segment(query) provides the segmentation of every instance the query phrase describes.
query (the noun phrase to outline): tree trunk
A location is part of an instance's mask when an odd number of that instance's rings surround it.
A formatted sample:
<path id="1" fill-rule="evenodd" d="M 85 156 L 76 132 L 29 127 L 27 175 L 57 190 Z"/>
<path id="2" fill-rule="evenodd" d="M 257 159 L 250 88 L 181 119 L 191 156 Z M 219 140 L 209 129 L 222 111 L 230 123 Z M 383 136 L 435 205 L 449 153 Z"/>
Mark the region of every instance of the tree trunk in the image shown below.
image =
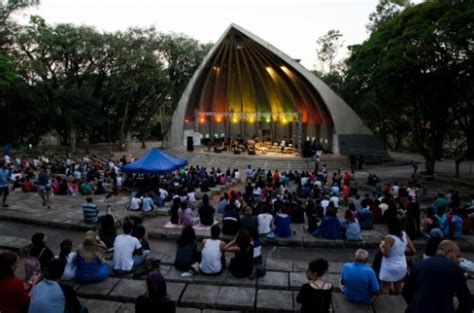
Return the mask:
<path id="1" fill-rule="evenodd" d="M 76 152 L 77 140 L 77 131 L 76 127 L 72 124 L 70 124 L 69 129 L 69 140 L 72 154 Z"/>
<path id="2" fill-rule="evenodd" d="M 460 177 L 460 165 L 463 160 L 463 158 L 461 159 L 456 159 L 455 162 L 455 177 L 458 178 Z"/>
<path id="3" fill-rule="evenodd" d="M 123 151 L 125 150 L 125 144 L 124 146 L 125 140 L 125 135 L 126 137 L 125 131 L 125 127 L 128 116 L 129 107 L 129 103 L 130 102 L 126 101 L 125 108 L 125 110 L 123 118 L 122 118 L 120 130 L 119 137 L 120 150 Z"/>

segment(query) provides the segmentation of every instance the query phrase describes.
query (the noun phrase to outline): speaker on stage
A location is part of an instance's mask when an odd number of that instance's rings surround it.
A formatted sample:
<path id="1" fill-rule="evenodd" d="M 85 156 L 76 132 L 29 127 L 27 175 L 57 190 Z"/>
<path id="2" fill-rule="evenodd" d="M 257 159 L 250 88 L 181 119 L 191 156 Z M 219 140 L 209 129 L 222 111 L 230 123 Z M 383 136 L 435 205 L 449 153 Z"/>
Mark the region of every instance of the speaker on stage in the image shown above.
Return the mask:
<path id="1" fill-rule="evenodd" d="M 311 141 L 305 140 L 303 146 L 303 157 L 308 158 L 310 158 L 312 156 Z"/>
<path id="2" fill-rule="evenodd" d="M 193 146 L 193 138 L 192 136 L 188 136 L 187 139 L 187 151 L 191 151 L 192 152 L 194 147 Z"/>

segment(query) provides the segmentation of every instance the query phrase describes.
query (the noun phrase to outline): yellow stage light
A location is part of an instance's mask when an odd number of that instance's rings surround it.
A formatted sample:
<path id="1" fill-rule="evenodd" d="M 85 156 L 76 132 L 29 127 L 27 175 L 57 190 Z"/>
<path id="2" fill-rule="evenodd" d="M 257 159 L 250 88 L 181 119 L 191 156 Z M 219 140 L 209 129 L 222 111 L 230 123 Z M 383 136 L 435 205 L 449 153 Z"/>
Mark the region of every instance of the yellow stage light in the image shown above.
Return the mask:
<path id="1" fill-rule="evenodd" d="M 271 120 L 268 116 L 266 119 L 267 124 L 268 123 L 272 122 L 271 121 Z"/>
<path id="2" fill-rule="evenodd" d="M 237 123 L 238 122 L 237 118 L 233 117 L 235 118 L 232 118 L 232 123 Z"/>
<path id="3" fill-rule="evenodd" d="M 200 117 L 199 121 L 201 122 L 199 123 L 204 123 L 205 122 L 205 118 L 204 117 Z"/>
<path id="4" fill-rule="evenodd" d="M 220 123 L 222 120 L 223 119 L 219 116 L 217 117 L 216 118 L 216 122 Z"/>

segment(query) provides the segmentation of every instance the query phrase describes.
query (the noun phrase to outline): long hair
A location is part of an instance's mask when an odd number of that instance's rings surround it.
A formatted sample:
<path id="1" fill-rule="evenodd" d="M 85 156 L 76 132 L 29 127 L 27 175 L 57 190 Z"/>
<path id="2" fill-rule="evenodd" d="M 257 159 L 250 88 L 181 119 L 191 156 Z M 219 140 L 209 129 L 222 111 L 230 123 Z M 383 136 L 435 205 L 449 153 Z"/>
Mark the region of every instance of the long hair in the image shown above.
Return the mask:
<path id="1" fill-rule="evenodd" d="M 388 232 L 391 236 L 392 235 L 399 237 L 401 240 L 402 238 L 403 232 L 402 225 L 401 221 L 395 216 L 388 218 L 387 222 Z"/>
<path id="2" fill-rule="evenodd" d="M 157 271 L 152 271 L 147 277 L 146 282 L 148 290 L 149 296 L 151 298 L 165 299 L 167 296 L 167 289 L 165 280 L 161 272 Z"/>
<path id="3" fill-rule="evenodd" d="M 252 240 L 252 239 L 248 231 L 249 230 L 244 229 L 239 231 L 236 237 L 236 244 L 242 249 L 246 249 L 250 244 Z"/>
<path id="4" fill-rule="evenodd" d="M 17 254 L 7 251 L 0 254 L 0 281 L 5 280 L 5 279 L 14 277 L 13 265 L 17 262 L 17 258 L 18 258 Z"/>
<path id="5" fill-rule="evenodd" d="M 185 226 L 177 242 L 178 245 L 186 245 L 190 244 L 196 240 L 196 237 L 195 232 L 192 226 L 188 225 L 186 226 Z"/>

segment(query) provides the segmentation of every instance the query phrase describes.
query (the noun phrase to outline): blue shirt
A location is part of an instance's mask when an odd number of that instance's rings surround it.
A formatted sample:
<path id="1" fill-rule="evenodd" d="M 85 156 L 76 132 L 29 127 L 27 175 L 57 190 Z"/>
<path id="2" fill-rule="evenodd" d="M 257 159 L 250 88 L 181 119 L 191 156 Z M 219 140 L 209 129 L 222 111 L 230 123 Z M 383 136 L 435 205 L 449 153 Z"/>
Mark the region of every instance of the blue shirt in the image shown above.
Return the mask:
<path id="1" fill-rule="evenodd" d="M 97 205 L 96 205 L 92 203 L 87 203 L 83 205 L 84 220 L 86 224 L 94 224 L 98 222 L 98 212 Z"/>
<path id="2" fill-rule="evenodd" d="M 1 169 L 0 170 L 0 188 L 4 187 L 8 187 L 8 182 L 10 178 L 11 172 L 10 174 L 10 170 L 3 168 Z"/>
<path id="3" fill-rule="evenodd" d="M 291 219 L 289 215 L 286 217 L 281 216 L 277 214 L 274 219 L 274 223 L 276 227 L 275 232 L 275 234 L 279 237 L 287 238 L 292 236 L 291 225 L 290 227 L 291 221 Z"/>
<path id="4" fill-rule="evenodd" d="M 153 201 L 150 197 L 146 197 L 144 198 L 143 199 L 142 209 L 144 212 L 148 212 L 152 211 L 153 207 Z"/>
<path id="5" fill-rule="evenodd" d="M 353 262 L 355 263 L 346 263 L 343 267 L 341 280 L 344 286 L 344 299 L 352 303 L 362 304 L 371 302 L 375 293 L 379 292 L 380 287 L 374 271 L 372 268 L 364 264 Z"/>
<path id="6" fill-rule="evenodd" d="M 57 282 L 46 279 L 42 279 L 32 290 L 31 300 L 28 313 L 65 313 L 65 306 L 66 302 L 64 294 L 60 286 Z"/>

